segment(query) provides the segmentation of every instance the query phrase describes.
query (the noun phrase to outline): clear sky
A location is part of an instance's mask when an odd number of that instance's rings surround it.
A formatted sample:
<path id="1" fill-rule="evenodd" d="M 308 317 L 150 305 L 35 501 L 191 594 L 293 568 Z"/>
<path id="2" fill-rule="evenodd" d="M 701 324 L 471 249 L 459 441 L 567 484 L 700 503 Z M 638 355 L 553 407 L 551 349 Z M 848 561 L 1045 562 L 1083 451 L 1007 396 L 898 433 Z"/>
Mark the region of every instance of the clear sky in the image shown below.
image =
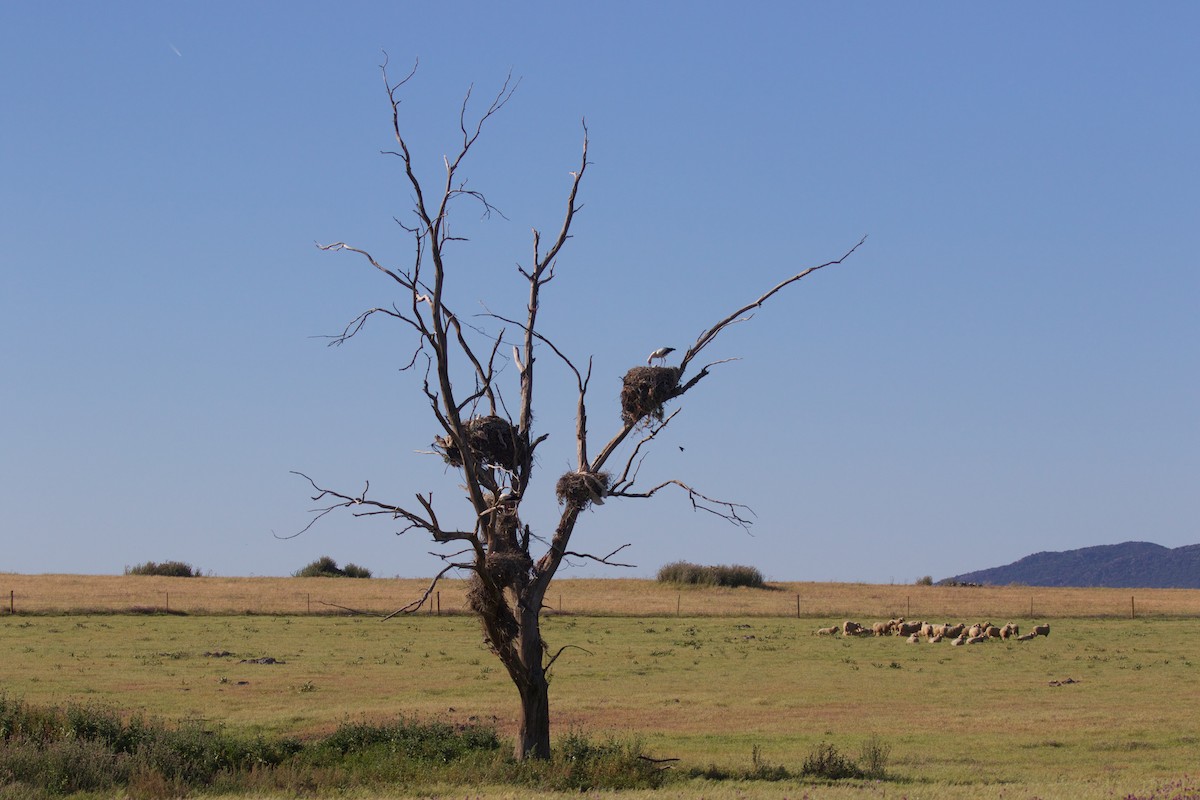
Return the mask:
<path id="1" fill-rule="evenodd" d="M 557 230 L 587 120 L 592 156 L 572 239 L 545 296 L 544 332 L 579 362 L 595 356 L 589 418 L 597 441 L 617 430 L 619 377 L 660 344 L 684 349 L 701 330 L 787 276 L 871 238 L 849 261 L 793 286 L 713 346 L 712 358 L 731 358 L 694 391 L 643 467 L 644 483 L 675 477 L 756 511 L 751 535 L 691 509 L 680 494 L 606 504 L 581 519 L 574 547 L 603 553 L 627 542 L 632 571 L 578 565 L 564 576 L 648 577 L 669 560 L 757 565 L 769 579 L 907 582 L 1008 563 L 1030 553 L 1141 539 L 1172 547 L 1200 542 L 1200 62 L 1196 3 L 408 3 L 8 3 L 0 6 L 0 571 L 110 573 L 147 560 L 182 560 L 218 575 L 286 575 L 324 553 L 389 577 L 433 575 L 432 543 L 381 522 L 331 516 L 297 539 L 312 504 L 298 469 L 328 485 L 402 503 L 429 489 L 446 517 L 468 513 L 452 474 L 425 450 L 437 431 L 406 363 L 413 343 L 405 329 L 378 320 L 340 349 L 323 343 L 363 309 L 397 300 L 386 279 L 349 254 L 319 253 L 314 242 L 348 241 L 403 266 L 412 246 L 394 221 L 412 207 L 390 140 L 390 115 L 378 69 L 385 49 L 397 74 L 421 60 L 401 110 L 423 176 L 436 185 L 443 155 L 457 147 L 457 110 L 470 84 L 482 100 L 512 71 L 521 84 L 466 165 L 471 183 L 506 215 L 481 221 L 475 207 L 459 206 L 452 293 L 457 308 L 520 314 L 533 228 Z M 536 425 L 549 435 L 526 520 L 545 533 L 555 520 L 554 480 L 572 464 L 573 379 L 546 353 Z"/>

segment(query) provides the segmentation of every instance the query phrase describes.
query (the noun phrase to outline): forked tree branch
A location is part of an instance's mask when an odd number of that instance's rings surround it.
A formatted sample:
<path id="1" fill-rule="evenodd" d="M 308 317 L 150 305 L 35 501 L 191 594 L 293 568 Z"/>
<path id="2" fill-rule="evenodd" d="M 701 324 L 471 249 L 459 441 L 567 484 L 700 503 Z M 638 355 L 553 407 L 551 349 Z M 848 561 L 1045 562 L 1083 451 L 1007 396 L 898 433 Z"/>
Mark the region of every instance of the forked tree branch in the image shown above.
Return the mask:
<path id="1" fill-rule="evenodd" d="M 610 492 L 608 496 L 643 499 L 652 497 L 663 488 L 673 485 L 680 487 L 686 491 L 694 510 L 705 511 L 722 518 L 748 531 L 753 521 L 745 518 L 742 513 L 754 516 L 752 509 L 745 505 L 711 498 L 697 491 L 680 480 L 672 479 L 661 483 L 643 492 L 634 492 L 627 490 Z"/>
<path id="2" fill-rule="evenodd" d="M 617 548 L 605 556 L 598 556 L 588 553 L 584 553 L 569 551 L 564 552 L 564 557 L 572 557 L 592 560 L 605 565 L 630 568 L 636 568 L 636 565 L 616 562 L 609 560 L 615 555 L 621 551 L 631 546 L 631 543 L 626 543 Z"/>
<path id="3" fill-rule="evenodd" d="M 866 241 L 867 236 L 863 236 L 859 241 L 839 258 L 806 269 L 781 282 L 755 300 L 729 315 L 701 334 L 683 356 L 679 368 L 682 374 L 686 369 L 687 365 L 727 327 L 740 321 L 742 316 L 753 309 L 760 307 L 770 298 L 787 286 L 800 280 L 812 273 L 826 267 L 841 264 Z M 694 380 L 686 386 L 694 385 Z"/>
<path id="4" fill-rule="evenodd" d="M 454 569 L 470 569 L 474 566 L 470 564 L 459 564 L 451 563 L 441 570 L 432 580 L 422 595 L 417 599 L 383 617 L 381 621 L 387 621 L 401 614 L 414 612 L 420 609 L 433 593 L 440 580 L 450 571 Z"/>

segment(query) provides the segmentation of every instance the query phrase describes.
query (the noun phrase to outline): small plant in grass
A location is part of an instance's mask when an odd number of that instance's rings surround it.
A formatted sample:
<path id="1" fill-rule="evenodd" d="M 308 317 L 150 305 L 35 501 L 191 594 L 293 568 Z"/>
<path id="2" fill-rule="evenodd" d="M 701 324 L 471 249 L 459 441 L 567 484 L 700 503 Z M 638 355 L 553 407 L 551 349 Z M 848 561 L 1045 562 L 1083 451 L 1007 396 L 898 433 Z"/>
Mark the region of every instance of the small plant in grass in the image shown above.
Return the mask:
<path id="1" fill-rule="evenodd" d="M 165 576 L 170 577 L 199 577 L 202 572 L 189 564 L 178 561 L 172 561 L 160 562 L 149 561 L 131 567 L 126 566 L 124 571 L 125 575 Z"/>
<path id="2" fill-rule="evenodd" d="M 921 577 L 916 580 L 915 584 L 919 586 L 933 586 L 933 581 L 932 576 L 927 575 Z"/>
<path id="3" fill-rule="evenodd" d="M 891 753 L 891 746 L 876 735 L 872 735 L 862 743 L 858 763 L 863 777 L 876 780 L 884 779 L 887 774 L 887 766 Z"/>
<path id="4" fill-rule="evenodd" d="M 662 583 L 670 583 L 686 585 L 765 588 L 765 582 L 761 571 L 754 567 L 739 565 L 726 565 L 706 566 L 682 561 L 665 564 L 657 573 L 657 580 Z"/>
<path id="5" fill-rule="evenodd" d="M 322 556 L 299 570 L 293 573 L 293 577 L 334 577 L 371 578 L 373 573 L 368 569 L 348 562 L 344 567 L 339 567 L 336 561 L 328 556 Z"/>
<path id="6" fill-rule="evenodd" d="M 832 780 L 863 777 L 863 773 L 854 762 L 839 751 L 835 745 L 823 742 L 818 745 L 806 758 L 801 769 L 801 775 Z"/>

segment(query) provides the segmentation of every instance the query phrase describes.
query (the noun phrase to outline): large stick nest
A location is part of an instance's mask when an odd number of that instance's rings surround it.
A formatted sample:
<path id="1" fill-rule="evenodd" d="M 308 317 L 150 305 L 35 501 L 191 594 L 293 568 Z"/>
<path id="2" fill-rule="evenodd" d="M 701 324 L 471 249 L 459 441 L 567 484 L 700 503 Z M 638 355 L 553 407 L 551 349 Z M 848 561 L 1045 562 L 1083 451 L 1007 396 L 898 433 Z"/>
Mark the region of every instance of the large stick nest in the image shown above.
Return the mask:
<path id="1" fill-rule="evenodd" d="M 501 467 L 513 472 L 524 463 L 526 454 L 524 443 L 516 428 L 506 420 L 494 415 L 471 418 L 463 426 L 467 445 L 476 461 Z M 435 446 L 439 449 L 447 463 L 460 469 L 463 464 L 460 446 L 448 435 L 435 437 Z"/>
<path id="2" fill-rule="evenodd" d="M 611 483 L 611 475 L 606 472 L 593 472 L 571 471 L 562 475 L 556 485 L 556 493 L 559 503 L 577 506 L 581 509 L 586 507 L 590 503 L 602 505 Z"/>
<path id="3" fill-rule="evenodd" d="M 621 395 L 622 418 L 626 423 L 635 424 L 648 416 L 661 421 L 663 417 L 663 404 L 676 396 L 680 374 L 680 369 L 673 367 L 642 367 L 638 366 L 629 370 L 624 377 Z"/>

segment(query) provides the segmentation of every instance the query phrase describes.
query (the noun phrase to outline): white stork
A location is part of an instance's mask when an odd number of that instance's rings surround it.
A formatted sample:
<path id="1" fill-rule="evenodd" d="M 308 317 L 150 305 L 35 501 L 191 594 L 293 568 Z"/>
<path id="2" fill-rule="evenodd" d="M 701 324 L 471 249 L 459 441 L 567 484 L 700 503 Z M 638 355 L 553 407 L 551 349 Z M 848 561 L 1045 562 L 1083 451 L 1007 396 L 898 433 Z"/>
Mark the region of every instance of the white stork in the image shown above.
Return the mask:
<path id="1" fill-rule="evenodd" d="M 654 360 L 664 360 L 668 355 L 676 349 L 672 347 L 660 347 L 651 353 L 647 360 L 647 365 L 651 365 Z"/>

